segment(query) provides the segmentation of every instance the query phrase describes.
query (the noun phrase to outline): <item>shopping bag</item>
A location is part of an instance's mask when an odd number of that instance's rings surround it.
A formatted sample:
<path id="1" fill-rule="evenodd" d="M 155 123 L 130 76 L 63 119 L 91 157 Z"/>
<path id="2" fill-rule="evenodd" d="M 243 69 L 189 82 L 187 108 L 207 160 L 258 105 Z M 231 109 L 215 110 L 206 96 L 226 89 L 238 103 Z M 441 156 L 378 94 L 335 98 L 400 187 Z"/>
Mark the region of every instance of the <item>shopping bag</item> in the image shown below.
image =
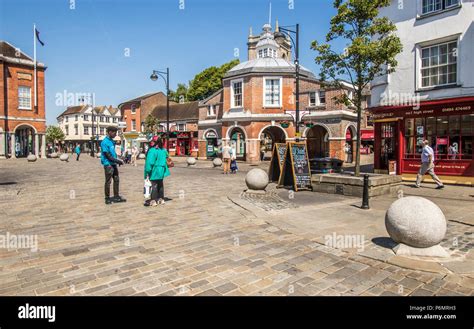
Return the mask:
<path id="1" fill-rule="evenodd" d="M 151 195 L 151 189 L 152 185 L 149 179 L 145 179 L 144 184 L 144 198 L 146 199 L 150 199 Z"/>

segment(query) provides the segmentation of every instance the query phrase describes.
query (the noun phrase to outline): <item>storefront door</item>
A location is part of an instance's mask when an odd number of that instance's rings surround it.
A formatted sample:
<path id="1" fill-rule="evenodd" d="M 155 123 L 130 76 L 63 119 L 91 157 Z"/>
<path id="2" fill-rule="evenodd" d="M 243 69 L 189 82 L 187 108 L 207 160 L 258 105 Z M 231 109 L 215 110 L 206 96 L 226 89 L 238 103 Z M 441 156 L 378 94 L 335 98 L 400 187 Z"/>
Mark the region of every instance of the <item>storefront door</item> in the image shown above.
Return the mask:
<path id="1" fill-rule="evenodd" d="M 389 161 L 397 161 L 398 152 L 397 127 L 398 122 L 387 122 L 381 124 L 381 134 L 380 169 L 387 170 L 389 169 Z"/>

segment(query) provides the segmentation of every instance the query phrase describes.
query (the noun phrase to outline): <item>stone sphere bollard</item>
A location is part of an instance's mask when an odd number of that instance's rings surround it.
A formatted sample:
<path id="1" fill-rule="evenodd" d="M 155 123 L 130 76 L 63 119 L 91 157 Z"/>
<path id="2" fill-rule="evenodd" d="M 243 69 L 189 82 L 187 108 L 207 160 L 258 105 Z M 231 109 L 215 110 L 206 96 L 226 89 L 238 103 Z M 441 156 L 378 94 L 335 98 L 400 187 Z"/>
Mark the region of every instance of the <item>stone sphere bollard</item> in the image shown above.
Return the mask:
<path id="1" fill-rule="evenodd" d="M 269 183 L 269 178 L 267 173 L 263 170 L 259 168 L 257 168 L 250 170 L 247 174 L 245 180 L 247 187 L 251 190 L 256 190 L 260 191 L 265 190 L 265 189 Z"/>
<path id="2" fill-rule="evenodd" d="M 54 152 L 50 154 L 50 157 L 53 158 L 58 158 L 58 156 L 59 158 L 58 153 Z"/>
<path id="3" fill-rule="evenodd" d="M 192 166 L 196 165 L 196 159 L 192 157 L 188 157 L 186 160 L 188 166 Z"/>
<path id="4" fill-rule="evenodd" d="M 219 158 L 214 158 L 212 162 L 214 167 L 221 167 L 222 165 L 222 160 Z"/>
<path id="5" fill-rule="evenodd" d="M 65 153 L 61 154 L 59 158 L 60 158 L 61 161 L 65 161 L 68 162 L 69 158 L 69 154 Z"/>
<path id="6" fill-rule="evenodd" d="M 37 160 L 37 156 L 33 154 L 29 154 L 27 157 L 27 161 L 30 162 L 35 162 Z"/>
<path id="7" fill-rule="evenodd" d="M 97 157 L 95 158 L 100 158 L 101 157 L 101 153 L 99 152 L 98 153 L 97 152 L 95 156 Z"/>
<path id="8" fill-rule="evenodd" d="M 144 153 L 140 153 L 138 157 L 138 159 L 145 159 L 146 157 Z"/>
<path id="9" fill-rule="evenodd" d="M 419 248 L 426 248 L 434 246 L 440 243 L 445 236 L 447 228 L 445 216 L 439 207 L 431 201 L 421 197 L 413 196 L 400 198 L 392 204 L 386 212 L 385 221 L 385 225 L 388 233 L 395 242 L 402 243 L 409 246 Z"/>

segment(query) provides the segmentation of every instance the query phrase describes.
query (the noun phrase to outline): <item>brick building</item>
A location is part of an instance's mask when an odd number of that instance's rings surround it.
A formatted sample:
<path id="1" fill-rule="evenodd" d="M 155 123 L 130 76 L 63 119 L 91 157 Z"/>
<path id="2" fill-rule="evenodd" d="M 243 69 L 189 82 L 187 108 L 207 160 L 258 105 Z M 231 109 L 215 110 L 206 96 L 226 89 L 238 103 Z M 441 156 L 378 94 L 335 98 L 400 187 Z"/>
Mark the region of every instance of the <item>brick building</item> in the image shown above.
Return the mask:
<path id="1" fill-rule="evenodd" d="M 199 104 L 198 100 L 193 102 L 179 103 L 174 103 L 170 104 L 169 119 L 169 126 L 170 130 L 169 137 L 169 152 L 171 156 L 187 156 L 198 157 L 198 130 Z M 153 108 L 152 115 L 159 119 L 159 132 L 165 133 L 167 124 L 167 109 L 166 105 L 160 105 Z"/>
<path id="2" fill-rule="evenodd" d="M 23 52 L 5 41 L 0 41 L 0 158 L 13 157 L 25 157 L 31 153 L 46 158 L 46 141 L 45 98 L 44 77 L 46 66 L 42 63 L 37 62 L 36 79 L 36 96 L 34 85 L 34 60 Z M 37 105 L 35 107 L 35 96 Z"/>
<path id="3" fill-rule="evenodd" d="M 268 156 L 274 143 L 279 142 L 292 141 L 296 139 L 296 130 L 294 126 L 295 108 L 295 67 L 291 60 L 291 40 L 278 32 L 278 24 L 274 33 L 269 24 L 264 24 L 262 33 L 255 37 L 251 32 L 248 38 L 248 61 L 240 63 L 225 74 L 222 83 L 224 88 L 200 103 L 199 120 L 199 149 L 201 158 L 212 156 L 211 147 L 222 139 L 235 145 L 238 159 L 253 163 L 260 161 L 260 152 L 264 147 Z M 353 93 L 352 85 L 347 84 L 341 89 L 323 87 L 313 73 L 300 65 L 300 139 L 307 141 L 309 158 L 329 156 L 352 161 L 356 136 L 356 122 L 357 116 L 353 109 L 341 104 L 336 104 L 333 98 L 346 92 L 349 96 Z M 351 145 L 349 155 L 347 145 Z"/>
<path id="4" fill-rule="evenodd" d="M 123 137 L 125 138 L 128 147 L 132 147 L 132 145 L 138 145 L 137 138 L 144 138 L 143 132 L 145 119 L 153 110 L 157 106 L 162 105 L 166 105 L 166 95 L 162 92 L 157 92 L 144 95 L 124 102 L 118 105 L 119 110 L 121 111 L 122 121 L 126 123 L 126 128 L 123 129 Z M 170 101 L 170 104 L 177 104 L 174 102 Z"/>

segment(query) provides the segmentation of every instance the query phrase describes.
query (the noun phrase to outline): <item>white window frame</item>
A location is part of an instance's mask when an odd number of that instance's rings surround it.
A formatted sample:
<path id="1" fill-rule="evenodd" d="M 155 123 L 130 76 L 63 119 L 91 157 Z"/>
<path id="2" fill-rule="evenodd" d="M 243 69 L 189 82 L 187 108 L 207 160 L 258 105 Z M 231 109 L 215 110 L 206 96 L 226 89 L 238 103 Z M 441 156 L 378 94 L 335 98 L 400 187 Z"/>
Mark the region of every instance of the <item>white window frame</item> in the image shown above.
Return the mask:
<path id="1" fill-rule="evenodd" d="M 185 132 L 186 130 L 186 123 L 177 123 L 176 126 L 176 130 L 180 132 Z"/>
<path id="2" fill-rule="evenodd" d="M 88 118 L 88 114 L 84 114 L 83 117 L 83 121 L 89 121 Z"/>
<path id="3" fill-rule="evenodd" d="M 89 135 L 89 126 L 83 126 L 83 131 L 84 135 Z"/>
<path id="4" fill-rule="evenodd" d="M 230 92 L 231 96 L 230 101 L 230 107 L 233 108 L 243 108 L 244 106 L 244 82 L 242 77 L 241 79 L 239 79 L 231 80 L 230 85 Z M 240 106 L 236 106 L 234 102 L 234 85 L 238 83 L 241 83 L 241 104 Z"/>
<path id="5" fill-rule="evenodd" d="M 283 78 L 280 76 L 265 76 L 267 77 L 263 77 L 263 95 L 262 99 L 264 108 L 281 108 L 282 106 L 283 92 Z M 279 103 L 277 104 L 267 104 L 266 101 L 266 81 L 269 80 L 279 80 Z"/>
<path id="6" fill-rule="evenodd" d="M 131 119 L 131 131 L 136 131 L 136 121 L 135 119 Z"/>
<path id="7" fill-rule="evenodd" d="M 458 85 L 460 85 L 460 56 L 461 52 L 459 39 L 459 35 L 455 35 L 440 39 L 433 40 L 417 44 L 416 47 L 416 84 L 417 90 L 430 90 L 436 88 L 440 88 Z M 422 49 L 439 45 L 453 43 L 451 42 L 456 42 L 457 46 L 456 47 L 458 55 L 456 59 L 456 82 L 443 84 L 433 85 L 422 87 Z"/>
<path id="8" fill-rule="evenodd" d="M 208 104 L 207 112 L 207 116 L 214 116 L 216 115 L 215 106 L 216 105 L 211 104 L 209 106 Z"/>
<path id="9" fill-rule="evenodd" d="M 424 8 L 423 4 L 424 0 L 419 0 L 419 11 L 421 16 L 429 15 L 437 13 L 441 13 L 448 10 L 459 7 L 463 4 L 461 0 L 457 0 L 456 4 L 446 5 L 446 4 L 448 0 L 439 0 L 441 5 L 441 9 L 432 9 L 434 10 L 423 12 Z M 433 1 L 438 1 L 436 0 L 430 0 Z"/>
<path id="10" fill-rule="evenodd" d="M 21 85 L 19 86 L 18 87 L 18 109 L 23 110 L 31 110 L 32 108 L 32 102 L 31 87 L 22 85 Z M 28 91 L 27 95 L 23 96 L 23 94 L 20 90 Z"/>
<path id="11" fill-rule="evenodd" d="M 66 124 L 68 121 L 69 123 L 69 118 L 66 114 L 65 119 Z"/>
<path id="12" fill-rule="evenodd" d="M 132 104 L 130 108 L 131 110 L 131 114 L 135 114 L 136 112 L 136 105 L 134 104 Z"/>
<path id="13" fill-rule="evenodd" d="M 308 101 L 309 107 L 312 107 L 317 106 L 318 100 L 319 99 L 318 96 L 318 92 L 314 91 L 312 91 L 308 93 Z M 311 95 L 314 94 L 314 100 L 315 100 L 313 104 L 311 101 Z"/>
<path id="14" fill-rule="evenodd" d="M 79 127 L 77 124 L 75 125 L 74 126 L 75 135 L 79 135 Z"/>
<path id="15" fill-rule="evenodd" d="M 326 105 L 327 101 L 326 96 L 326 90 L 319 90 L 317 93 L 317 100 L 318 106 L 322 106 Z M 323 92 L 325 96 L 324 97 L 325 101 L 323 104 L 321 101 L 321 92 Z"/>

